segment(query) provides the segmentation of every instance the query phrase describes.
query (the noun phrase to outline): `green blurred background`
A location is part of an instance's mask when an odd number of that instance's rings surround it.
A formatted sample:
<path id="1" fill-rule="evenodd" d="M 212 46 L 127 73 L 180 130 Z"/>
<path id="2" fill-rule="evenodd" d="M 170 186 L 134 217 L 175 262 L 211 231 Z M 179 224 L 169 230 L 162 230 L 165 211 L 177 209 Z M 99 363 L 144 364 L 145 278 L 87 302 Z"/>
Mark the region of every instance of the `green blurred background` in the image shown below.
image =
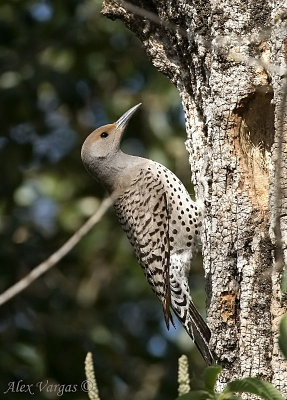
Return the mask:
<path id="1" fill-rule="evenodd" d="M 105 193 L 88 175 L 82 166 L 80 155 L 81 145 L 87 135 L 96 127 L 114 121 L 126 110 L 139 102 L 144 103 L 130 123 L 123 145 L 127 152 L 148 157 L 161 162 L 175 172 L 191 191 L 188 157 L 184 145 L 185 136 L 184 118 L 178 93 L 168 80 L 156 71 L 146 56 L 139 41 L 121 22 L 108 20 L 100 14 L 101 1 L 60 0 L 56 1 L 0 0 L 0 168 L 1 173 L 0 198 L 0 228 L 1 292 L 20 279 L 57 249 L 94 213 Z M 61 262 L 22 293 L 0 308 L 0 397 L 8 399 L 28 399 L 32 395 L 9 391 L 4 395 L 11 382 L 62 384 L 80 385 L 84 378 L 84 361 L 87 351 L 93 352 L 96 374 L 102 400 L 141 399 L 171 400 L 177 396 L 177 359 L 183 352 L 190 355 L 193 372 L 199 373 L 203 365 L 196 349 L 181 327 L 166 331 L 161 306 L 148 286 L 129 245 L 111 209 L 93 230 Z M 193 266 L 192 286 L 195 302 L 204 309 L 203 281 L 200 259 Z M 58 399 L 57 391 L 41 392 L 34 385 L 35 399 Z M 79 389 L 76 393 L 63 393 L 62 399 L 87 399 L 87 395 Z"/>

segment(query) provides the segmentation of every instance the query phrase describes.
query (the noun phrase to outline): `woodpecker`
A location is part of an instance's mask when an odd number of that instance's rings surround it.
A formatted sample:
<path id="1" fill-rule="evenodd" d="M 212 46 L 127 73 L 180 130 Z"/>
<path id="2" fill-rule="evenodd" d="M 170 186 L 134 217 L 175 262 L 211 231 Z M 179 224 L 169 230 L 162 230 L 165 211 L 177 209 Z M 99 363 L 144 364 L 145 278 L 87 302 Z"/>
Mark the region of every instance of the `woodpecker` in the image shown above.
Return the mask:
<path id="1" fill-rule="evenodd" d="M 123 134 L 131 117 L 140 106 L 140 103 L 128 110 L 114 123 L 99 127 L 88 136 L 82 147 L 81 155 L 83 163 L 87 171 L 108 190 L 112 198 L 115 211 L 121 225 L 134 249 L 137 259 L 143 270 L 148 282 L 162 304 L 165 321 L 168 329 L 170 323 L 174 324 L 171 313 L 172 309 L 199 350 L 205 360 L 209 365 L 214 363 L 214 357 L 209 347 L 210 330 L 193 304 L 189 288 L 188 277 L 192 258 L 201 244 L 200 238 L 202 227 L 203 208 L 196 202 L 192 201 L 186 189 L 179 179 L 168 169 L 157 162 L 144 158 L 130 155 L 123 152 L 120 147 Z"/>

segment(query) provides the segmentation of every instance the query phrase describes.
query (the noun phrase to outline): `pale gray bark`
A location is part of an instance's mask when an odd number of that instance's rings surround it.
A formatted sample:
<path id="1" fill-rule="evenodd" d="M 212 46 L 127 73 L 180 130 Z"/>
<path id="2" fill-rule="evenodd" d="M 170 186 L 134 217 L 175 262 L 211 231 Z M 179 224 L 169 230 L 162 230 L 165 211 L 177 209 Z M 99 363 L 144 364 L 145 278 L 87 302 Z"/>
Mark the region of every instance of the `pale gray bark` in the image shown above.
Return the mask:
<path id="1" fill-rule="evenodd" d="M 189 152 L 192 178 L 197 196 L 205 201 L 206 208 L 203 241 L 203 255 L 207 286 L 208 321 L 212 332 L 212 345 L 224 368 L 219 386 L 232 379 L 245 376 L 256 376 L 274 383 L 283 396 L 287 397 L 287 362 L 278 350 L 277 341 L 278 324 L 282 315 L 286 312 L 287 302 L 280 290 L 283 265 L 287 256 L 287 163 L 286 103 L 283 110 L 286 67 L 287 3 L 281 0 L 274 1 L 254 0 L 186 0 L 135 1 L 131 4 L 120 1 L 104 0 L 103 13 L 111 18 L 121 18 L 140 39 L 153 63 L 162 73 L 166 74 L 179 90 L 186 118 L 187 140 L 186 144 Z"/>

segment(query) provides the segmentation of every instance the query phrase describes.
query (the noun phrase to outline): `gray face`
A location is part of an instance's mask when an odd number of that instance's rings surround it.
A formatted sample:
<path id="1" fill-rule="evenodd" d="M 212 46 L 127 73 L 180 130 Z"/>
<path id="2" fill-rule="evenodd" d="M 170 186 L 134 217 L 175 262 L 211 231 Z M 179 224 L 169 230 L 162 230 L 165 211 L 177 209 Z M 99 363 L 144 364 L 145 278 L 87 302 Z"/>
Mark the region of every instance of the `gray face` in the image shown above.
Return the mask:
<path id="1" fill-rule="evenodd" d="M 83 162 L 85 163 L 86 159 L 91 157 L 96 158 L 102 159 L 108 157 L 113 153 L 117 151 L 119 147 L 121 136 L 121 131 L 116 129 L 116 124 L 110 124 L 101 127 L 92 132 L 87 138 L 83 144 L 81 154 Z"/>
<path id="2" fill-rule="evenodd" d="M 82 160 L 85 167 L 93 176 L 97 177 L 100 173 L 101 168 L 108 163 L 112 165 L 112 161 L 120 150 L 120 144 L 123 133 L 131 117 L 140 105 L 139 103 L 122 115 L 115 123 L 102 126 L 92 132 L 87 138 L 82 146 L 81 155 Z"/>

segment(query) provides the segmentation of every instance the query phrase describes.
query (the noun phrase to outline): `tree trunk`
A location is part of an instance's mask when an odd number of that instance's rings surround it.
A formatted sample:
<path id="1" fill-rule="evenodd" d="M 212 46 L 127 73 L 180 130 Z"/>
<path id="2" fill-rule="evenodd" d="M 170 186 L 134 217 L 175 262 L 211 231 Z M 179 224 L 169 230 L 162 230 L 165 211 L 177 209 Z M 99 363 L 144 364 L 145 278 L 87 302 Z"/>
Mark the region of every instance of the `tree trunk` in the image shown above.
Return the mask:
<path id="1" fill-rule="evenodd" d="M 206 206 L 203 241 L 203 256 L 207 287 L 208 322 L 212 333 L 211 344 L 224 369 L 220 377 L 219 387 L 223 387 L 226 381 L 245 376 L 256 376 L 274 383 L 283 396 L 287 397 L 287 362 L 279 351 L 277 343 L 278 325 L 287 307 L 286 296 L 282 295 L 280 288 L 283 267 L 287 257 L 287 166 L 286 162 L 287 142 L 284 84 L 286 78 L 287 48 L 287 12 L 281 1 L 213 0 L 151 0 L 128 2 L 105 0 L 102 12 L 107 16 L 122 19 L 141 40 L 154 65 L 174 83 L 179 91 L 185 113 L 187 136 L 186 146 L 190 154 L 191 173 L 197 197 L 203 199 Z"/>

